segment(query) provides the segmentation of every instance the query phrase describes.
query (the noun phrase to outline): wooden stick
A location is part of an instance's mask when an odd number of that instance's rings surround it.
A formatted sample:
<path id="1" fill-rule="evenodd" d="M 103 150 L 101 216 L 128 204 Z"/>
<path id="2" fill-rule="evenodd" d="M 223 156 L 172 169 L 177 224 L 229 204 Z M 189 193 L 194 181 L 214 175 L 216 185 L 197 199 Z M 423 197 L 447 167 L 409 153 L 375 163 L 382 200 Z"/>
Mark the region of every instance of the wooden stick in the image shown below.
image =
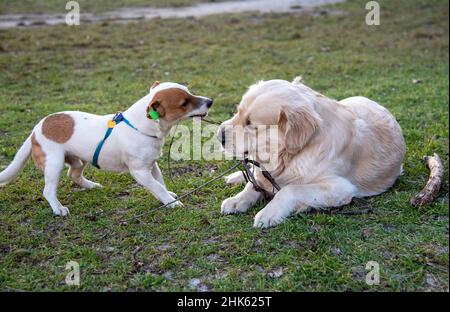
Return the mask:
<path id="1" fill-rule="evenodd" d="M 439 191 L 441 187 L 444 170 L 443 169 L 443 165 L 441 159 L 435 152 L 433 156 L 425 156 L 423 159 L 430 171 L 428 182 L 422 190 L 410 200 L 411 205 L 418 207 L 424 206 L 430 204 L 438 195 Z"/>

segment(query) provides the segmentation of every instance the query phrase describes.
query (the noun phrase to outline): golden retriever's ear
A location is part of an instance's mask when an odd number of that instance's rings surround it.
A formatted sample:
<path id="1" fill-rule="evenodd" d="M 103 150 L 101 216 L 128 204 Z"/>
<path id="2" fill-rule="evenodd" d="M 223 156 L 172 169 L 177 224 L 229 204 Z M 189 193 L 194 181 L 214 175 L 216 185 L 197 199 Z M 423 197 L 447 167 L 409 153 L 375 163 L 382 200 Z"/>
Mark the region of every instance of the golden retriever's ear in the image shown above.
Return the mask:
<path id="1" fill-rule="evenodd" d="M 313 110 L 303 106 L 294 108 L 290 107 L 284 107 L 281 109 L 279 122 L 280 128 L 285 134 L 285 140 L 284 144 L 286 149 L 289 154 L 296 154 L 306 145 L 318 128 L 321 120 L 320 116 Z"/>
<path id="2" fill-rule="evenodd" d="M 151 85 L 150 90 L 150 91 L 154 88 L 160 84 L 160 82 L 158 81 L 156 81 Z"/>

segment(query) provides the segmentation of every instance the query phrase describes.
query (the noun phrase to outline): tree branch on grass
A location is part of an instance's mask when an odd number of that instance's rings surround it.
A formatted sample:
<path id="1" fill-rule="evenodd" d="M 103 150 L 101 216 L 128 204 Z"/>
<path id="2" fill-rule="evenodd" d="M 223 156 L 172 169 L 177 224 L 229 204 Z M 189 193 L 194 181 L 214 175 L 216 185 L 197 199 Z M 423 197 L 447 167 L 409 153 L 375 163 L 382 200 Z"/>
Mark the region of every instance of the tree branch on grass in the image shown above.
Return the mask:
<path id="1" fill-rule="evenodd" d="M 443 169 L 443 165 L 441 159 L 435 152 L 433 156 L 426 156 L 423 158 L 424 162 L 430 170 L 430 174 L 427 183 L 423 189 L 416 195 L 410 200 L 411 205 L 418 207 L 429 205 L 438 195 L 439 191 L 441 187 L 444 170 Z"/>

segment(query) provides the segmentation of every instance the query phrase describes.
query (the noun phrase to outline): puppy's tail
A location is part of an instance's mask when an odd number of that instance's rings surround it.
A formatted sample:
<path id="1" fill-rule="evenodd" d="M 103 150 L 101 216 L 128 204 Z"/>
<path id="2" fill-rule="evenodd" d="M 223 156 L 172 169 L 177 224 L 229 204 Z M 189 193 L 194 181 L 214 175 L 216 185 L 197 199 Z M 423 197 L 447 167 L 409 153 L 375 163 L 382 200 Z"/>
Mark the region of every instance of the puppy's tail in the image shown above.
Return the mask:
<path id="1" fill-rule="evenodd" d="M 0 172 L 0 186 L 4 185 L 13 180 L 24 166 L 29 158 L 31 153 L 32 146 L 31 139 L 31 134 L 20 148 L 14 158 L 11 164 L 4 170 Z"/>
<path id="2" fill-rule="evenodd" d="M 292 84 L 296 85 L 295 84 L 299 85 L 297 84 L 302 84 L 304 81 L 302 76 L 297 76 L 297 78 L 296 76 L 292 82 Z"/>

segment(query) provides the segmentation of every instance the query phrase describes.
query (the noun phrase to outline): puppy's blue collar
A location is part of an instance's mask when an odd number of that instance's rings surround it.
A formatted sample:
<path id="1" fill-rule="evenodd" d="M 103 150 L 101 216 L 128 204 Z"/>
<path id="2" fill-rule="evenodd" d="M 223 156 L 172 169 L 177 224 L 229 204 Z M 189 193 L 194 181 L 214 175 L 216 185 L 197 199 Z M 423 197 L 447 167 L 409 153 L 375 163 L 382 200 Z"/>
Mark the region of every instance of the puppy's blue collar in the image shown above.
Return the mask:
<path id="1" fill-rule="evenodd" d="M 108 121 L 108 128 L 103 139 L 98 143 L 97 147 L 93 156 L 92 164 L 96 167 L 99 168 L 98 161 L 100 153 L 104 144 L 107 139 L 111 134 L 115 126 L 120 123 L 123 122 L 128 126 L 136 131 L 137 131 L 142 134 L 153 138 L 157 138 L 157 136 L 154 136 L 143 133 L 139 131 L 136 127 L 132 125 L 130 121 L 125 118 L 121 112 L 117 112 L 113 118 L 113 119 Z"/>

